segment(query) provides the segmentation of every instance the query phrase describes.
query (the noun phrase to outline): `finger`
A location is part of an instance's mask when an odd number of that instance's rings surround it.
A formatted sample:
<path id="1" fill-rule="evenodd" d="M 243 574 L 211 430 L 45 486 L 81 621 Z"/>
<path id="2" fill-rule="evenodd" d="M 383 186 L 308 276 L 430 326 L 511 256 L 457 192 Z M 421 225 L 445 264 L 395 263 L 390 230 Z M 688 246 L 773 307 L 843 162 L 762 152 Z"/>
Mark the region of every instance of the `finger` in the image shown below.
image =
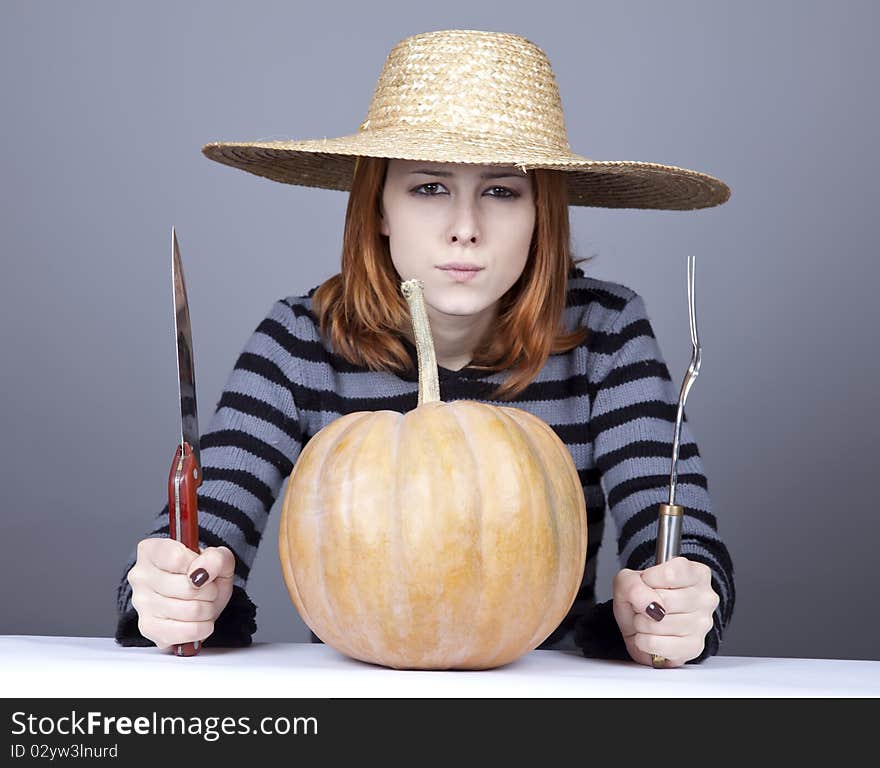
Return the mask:
<path id="1" fill-rule="evenodd" d="M 196 587 L 188 577 L 184 574 L 168 573 L 155 568 L 149 576 L 149 585 L 157 596 L 168 599 L 194 600 L 208 602 L 215 602 L 219 594 L 219 584 L 215 582 L 207 584 L 200 588 Z"/>
<path id="2" fill-rule="evenodd" d="M 633 589 L 641 583 L 640 573 L 634 570 L 625 568 L 615 574 L 612 587 L 613 611 L 618 624 L 625 633 L 631 633 L 632 618 L 635 612 L 630 602 L 629 597 Z"/>
<path id="3" fill-rule="evenodd" d="M 711 570 L 705 564 L 690 560 L 682 556 L 678 556 L 660 564 L 647 568 L 641 572 L 642 580 L 649 586 L 653 588 L 679 589 L 710 582 L 711 576 Z"/>
<path id="4" fill-rule="evenodd" d="M 173 620 L 179 622 L 189 622 L 193 623 L 206 622 L 213 622 L 217 617 L 217 607 L 215 603 L 199 600 L 191 600 L 157 597 L 153 609 L 153 615 L 158 619 Z"/>
<path id="5" fill-rule="evenodd" d="M 633 611 L 637 614 L 649 614 L 653 620 L 658 621 L 662 620 L 666 612 L 666 608 L 659 592 L 647 585 L 641 577 L 642 572 L 633 572 L 636 578 L 628 578 L 616 588 L 615 596 L 620 596 L 632 606 Z"/>
<path id="6" fill-rule="evenodd" d="M 667 615 L 672 614 L 687 614 L 714 610 L 717 604 L 718 599 L 716 594 L 711 588 L 707 589 L 703 586 L 694 586 L 685 588 L 667 589 L 654 589 Z"/>
<path id="7" fill-rule="evenodd" d="M 190 579 L 196 588 L 202 589 L 217 579 L 230 579 L 234 576 L 235 559 L 229 547 L 222 546 L 220 547 L 208 547 L 190 563 L 188 574 Z"/>
<path id="8" fill-rule="evenodd" d="M 633 627 L 638 634 L 685 637 L 692 635 L 704 637 L 713 626 L 712 617 L 704 614 L 686 613 L 679 614 L 673 613 L 668 613 L 661 622 L 657 622 L 643 614 L 637 614 L 633 620 Z"/>
<path id="9" fill-rule="evenodd" d="M 169 538 L 153 538 L 141 540 L 138 545 L 138 561 L 142 558 L 146 561 L 151 563 L 157 568 L 165 572 L 178 574 L 187 573 L 190 565 L 199 555 L 180 542 Z"/>

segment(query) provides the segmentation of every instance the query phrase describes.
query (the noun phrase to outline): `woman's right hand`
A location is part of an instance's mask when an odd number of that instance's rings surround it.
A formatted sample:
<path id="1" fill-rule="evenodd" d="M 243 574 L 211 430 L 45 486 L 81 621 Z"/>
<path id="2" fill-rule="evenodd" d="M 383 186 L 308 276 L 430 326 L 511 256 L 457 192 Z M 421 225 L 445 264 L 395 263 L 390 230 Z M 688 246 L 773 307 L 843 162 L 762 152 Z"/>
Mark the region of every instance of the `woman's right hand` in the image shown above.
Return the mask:
<path id="1" fill-rule="evenodd" d="M 138 543 L 136 563 L 127 574 L 127 579 L 132 588 L 131 602 L 138 614 L 138 628 L 142 635 L 163 649 L 183 643 L 203 641 L 213 633 L 215 621 L 228 603 L 232 593 L 235 559 L 230 549 L 224 546 L 204 548 L 201 553 L 194 552 L 178 541 L 168 538 L 145 538 Z"/>

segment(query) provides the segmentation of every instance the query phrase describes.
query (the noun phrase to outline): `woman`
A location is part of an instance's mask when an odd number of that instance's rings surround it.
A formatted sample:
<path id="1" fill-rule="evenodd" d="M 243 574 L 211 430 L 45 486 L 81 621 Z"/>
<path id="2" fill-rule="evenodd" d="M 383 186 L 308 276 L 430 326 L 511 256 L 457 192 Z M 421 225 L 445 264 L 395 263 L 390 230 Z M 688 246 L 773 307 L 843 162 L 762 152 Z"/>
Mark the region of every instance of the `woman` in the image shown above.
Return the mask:
<path id="1" fill-rule="evenodd" d="M 725 184 L 704 174 L 659 164 L 590 160 L 569 150 L 556 83 L 544 52 L 522 37 L 501 33 L 450 30 L 413 36 L 395 46 L 386 61 L 366 119 L 357 134 L 329 140 L 209 144 L 202 150 L 209 158 L 280 182 L 349 190 L 340 273 L 306 294 L 278 300 L 248 341 L 201 442 L 203 481 L 199 493 L 201 555 L 168 538 L 168 506 L 137 549 L 118 591 L 120 644 L 169 646 L 203 639 L 206 645 L 248 645 L 255 628 L 255 608 L 244 591 L 269 510 L 308 438 L 344 413 L 385 409 L 406 412 L 417 406 L 417 360 L 400 280 L 421 279 L 440 372 L 442 400 L 468 399 L 524 408 L 550 424 L 569 449 L 582 481 L 588 510 L 588 552 L 581 589 L 566 619 L 539 648 L 580 649 L 589 657 L 628 659 L 651 666 L 653 654 L 664 656 L 667 668 L 700 661 L 717 652 L 735 601 L 732 562 L 717 530 L 701 460 L 687 421 L 682 426 L 676 502 L 686 508 L 680 558 L 654 564 L 657 505 L 666 500 L 677 396 L 640 296 L 626 286 L 585 276 L 571 257 L 568 205 L 689 209 L 721 204 L 730 194 Z M 614 578 L 612 601 L 595 605 L 596 556 L 603 537 L 606 500 L 617 529 L 621 569 Z"/>

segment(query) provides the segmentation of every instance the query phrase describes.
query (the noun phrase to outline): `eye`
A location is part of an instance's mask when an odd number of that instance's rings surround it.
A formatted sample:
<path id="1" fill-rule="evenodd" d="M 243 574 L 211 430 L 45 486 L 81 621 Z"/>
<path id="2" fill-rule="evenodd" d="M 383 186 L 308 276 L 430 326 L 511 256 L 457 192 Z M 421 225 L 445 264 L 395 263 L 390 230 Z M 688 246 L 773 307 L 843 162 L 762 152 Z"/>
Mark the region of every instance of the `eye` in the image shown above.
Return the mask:
<path id="1" fill-rule="evenodd" d="M 433 189 L 443 186 L 437 182 L 431 182 L 418 186 L 411 191 L 415 194 L 425 196 L 436 196 L 437 193 Z M 429 191 L 419 191 L 422 190 L 426 190 L 429 188 L 433 188 Z"/>
<path id="2" fill-rule="evenodd" d="M 495 192 L 500 191 L 501 194 L 493 194 L 492 196 L 501 198 L 502 199 L 511 199 L 519 197 L 519 193 L 516 192 L 506 187 L 500 186 L 491 187 L 491 191 Z"/>

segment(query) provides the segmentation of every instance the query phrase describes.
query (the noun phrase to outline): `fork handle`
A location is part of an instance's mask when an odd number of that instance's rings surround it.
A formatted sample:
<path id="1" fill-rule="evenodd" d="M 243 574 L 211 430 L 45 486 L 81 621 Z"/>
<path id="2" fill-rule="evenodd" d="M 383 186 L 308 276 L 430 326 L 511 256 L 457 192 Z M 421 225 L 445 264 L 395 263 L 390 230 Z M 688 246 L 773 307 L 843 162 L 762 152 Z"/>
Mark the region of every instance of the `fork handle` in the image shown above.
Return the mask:
<path id="1" fill-rule="evenodd" d="M 660 564 L 680 555 L 681 532 L 684 508 L 680 505 L 661 503 L 659 506 L 656 551 L 655 563 Z M 652 667 L 657 668 L 663 668 L 666 661 L 665 657 L 657 654 L 652 654 Z"/>

